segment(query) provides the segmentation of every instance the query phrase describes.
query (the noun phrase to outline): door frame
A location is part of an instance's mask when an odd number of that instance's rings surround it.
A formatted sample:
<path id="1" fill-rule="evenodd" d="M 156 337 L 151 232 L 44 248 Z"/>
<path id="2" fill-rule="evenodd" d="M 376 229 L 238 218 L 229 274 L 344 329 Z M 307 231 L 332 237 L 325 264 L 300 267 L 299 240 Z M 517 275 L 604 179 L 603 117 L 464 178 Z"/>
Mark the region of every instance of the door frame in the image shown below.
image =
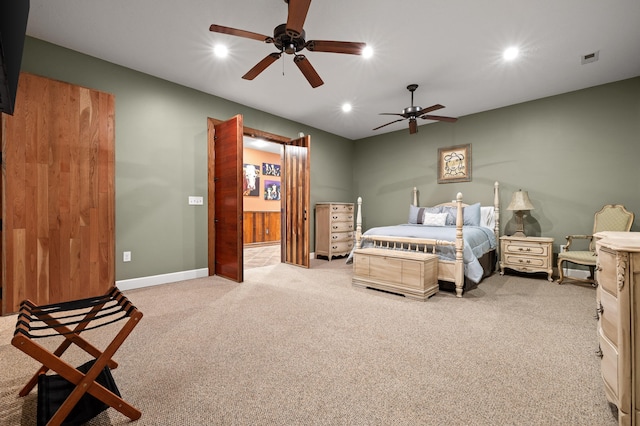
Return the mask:
<path id="1" fill-rule="evenodd" d="M 243 136 L 264 139 L 265 141 L 277 143 L 283 145 L 290 145 L 295 142 L 301 143 L 303 147 L 310 148 L 309 137 L 302 137 L 303 142 L 300 142 L 300 139 L 292 139 L 272 133 L 249 127 L 243 125 Z M 215 253 L 209 250 L 208 255 L 208 265 L 213 265 L 215 262 Z M 218 119 L 209 116 L 207 120 L 215 126 L 226 121 Z M 209 247 L 216 242 L 211 240 L 215 238 L 215 233 L 208 232 L 208 247 Z M 212 211 L 211 202 L 209 202 L 208 213 L 207 217 L 209 221 L 214 216 L 214 212 Z M 284 257 L 282 240 L 286 237 L 285 233 L 281 233 L 281 261 Z M 209 275 L 214 275 L 214 274 L 209 267 Z M 281 214 L 285 214 L 284 213 L 281 208 Z M 209 136 L 207 142 L 209 145 Z"/>

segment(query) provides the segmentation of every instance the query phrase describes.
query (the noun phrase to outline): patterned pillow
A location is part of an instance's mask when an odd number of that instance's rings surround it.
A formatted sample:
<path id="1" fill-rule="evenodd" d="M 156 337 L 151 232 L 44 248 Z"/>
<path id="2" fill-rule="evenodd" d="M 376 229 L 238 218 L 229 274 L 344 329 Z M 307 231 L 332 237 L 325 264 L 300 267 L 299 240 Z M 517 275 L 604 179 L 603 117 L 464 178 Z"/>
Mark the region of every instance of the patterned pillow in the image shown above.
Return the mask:
<path id="1" fill-rule="evenodd" d="M 440 207 L 418 207 L 410 205 L 409 217 L 408 222 L 410 224 L 423 224 L 424 217 L 424 213 L 440 213 L 441 211 Z"/>
<path id="2" fill-rule="evenodd" d="M 424 214 L 423 225 L 428 226 L 445 226 L 448 215 L 448 213 L 431 213 L 425 212 Z"/>

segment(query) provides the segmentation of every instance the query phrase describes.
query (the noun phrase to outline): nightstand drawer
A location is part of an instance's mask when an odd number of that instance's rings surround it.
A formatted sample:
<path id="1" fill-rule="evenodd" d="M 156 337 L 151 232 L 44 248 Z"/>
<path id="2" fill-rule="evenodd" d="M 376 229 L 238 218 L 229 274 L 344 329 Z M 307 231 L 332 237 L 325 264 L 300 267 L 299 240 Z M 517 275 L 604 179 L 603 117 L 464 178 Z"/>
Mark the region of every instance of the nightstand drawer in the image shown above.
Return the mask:
<path id="1" fill-rule="evenodd" d="M 505 266 L 532 267 L 537 268 L 548 268 L 549 266 L 547 257 L 540 257 L 517 255 L 507 254 L 504 255 L 505 261 Z"/>
<path id="2" fill-rule="evenodd" d="M 503 245 L 506 254 L 519 254 L 528 255 L 547 256 L 548 254 L 549 246 L 546 244 L 535 243 L 531 243 L 520 241 L 514 241 L 512 242 L 508 242 Z"/>

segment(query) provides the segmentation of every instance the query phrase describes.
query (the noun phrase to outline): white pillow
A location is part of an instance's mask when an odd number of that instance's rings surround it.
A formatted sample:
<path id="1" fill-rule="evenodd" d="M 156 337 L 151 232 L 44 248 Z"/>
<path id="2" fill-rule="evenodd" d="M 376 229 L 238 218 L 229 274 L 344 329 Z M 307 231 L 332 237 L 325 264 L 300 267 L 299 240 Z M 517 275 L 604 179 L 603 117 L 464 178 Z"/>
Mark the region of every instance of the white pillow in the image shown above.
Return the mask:
<path id="1" fill-rule="evenodd" d="M 441 226 L 439 227 L 445 226 L 448 213 L 431 213 L 425 212 L 423 218 L 423 225 L 428 226 Z"/>
<path id="2" fill-rule="evenodd" d="M 480 226 L 482 226 L 493 230 L 495 226 L 495 214 L 494 216 L 495 211 L 494 207 L 486 206 L 481 206 L 481 215 Z"/>

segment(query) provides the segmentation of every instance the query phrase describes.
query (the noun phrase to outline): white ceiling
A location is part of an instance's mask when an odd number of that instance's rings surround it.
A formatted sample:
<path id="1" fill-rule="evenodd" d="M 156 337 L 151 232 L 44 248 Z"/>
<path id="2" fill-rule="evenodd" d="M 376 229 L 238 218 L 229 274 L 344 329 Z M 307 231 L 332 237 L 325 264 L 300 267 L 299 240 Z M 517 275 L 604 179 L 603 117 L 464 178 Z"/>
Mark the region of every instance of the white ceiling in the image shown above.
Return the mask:
<path id="1" fill-rule="evenodd" d="M 418 83 L 414 104 L 424 107 L 439 103 L 447 107 L 433 114 L 458 117 L 615 81 L 640 76 L 640 0 L 402 0 L 315 0 L 311 4 L 304 27 L 308 39 L 366 42 L 376 54 L 367 60 L 359 56 L 303 51 L 326 84 L 313 89 L 294 64 L 290 55 L 285 55 L 251 82 L 240 77 L 274 49 L 272 44 L 209 32 L 212 23 L 272 36 L 275 26 L 286 22 L 288 5 L 281 0 L 32 0 L 26 34 L 65 47 L 351 139 L 356 139 L 408 128 L 407 121 L 372 130 L 396 117 L 378 115 L 382 112 L 399 112 L 411 104 L 407 84 Z M 518 45 L 522 53 L 514 63 L 501 60 L 503 48 Z M 224 42 L 231 53 L 224 61 L 212 56 L 212 46 Z M 599 61 L 581 66 L 582 56 L 599 50 Z M 350 102 L 354 109 L 347 115 L 340 110 L 343 102 Z"/>

